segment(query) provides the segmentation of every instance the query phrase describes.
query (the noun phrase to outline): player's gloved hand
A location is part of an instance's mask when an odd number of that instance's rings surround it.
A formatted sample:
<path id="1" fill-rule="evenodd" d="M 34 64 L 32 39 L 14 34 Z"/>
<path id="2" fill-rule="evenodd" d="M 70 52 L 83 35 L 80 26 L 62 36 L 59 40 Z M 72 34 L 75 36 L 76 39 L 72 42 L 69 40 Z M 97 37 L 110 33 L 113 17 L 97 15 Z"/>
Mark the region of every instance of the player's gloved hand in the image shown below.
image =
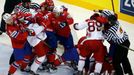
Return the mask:
<path id="1" fill-rule="evenodd" d="M 35 36 L 35 33 L 33 29 L 29 29 L 28 32 L 30 36 Z"/>
<path id="2" fill-rule="evenodd" d="M 31 36 L 35 36 L 35 33 L 33 29 L 26 28 L 21 31 L 23 32 L 28 32 L 28 35 Z"/>
<path id="3" fill-rule="evenodd" d="M 79 24 L 78 23 L 74 23 L 74 25 L 73 26 L 75 30 L 80 30 L 75 27 Z"/>
<path id="4" fill-rule="evenodd" d="M 62 28 L 64 28 L 67 24 L 67 22 L 60 22 L 59 26 Z"/>

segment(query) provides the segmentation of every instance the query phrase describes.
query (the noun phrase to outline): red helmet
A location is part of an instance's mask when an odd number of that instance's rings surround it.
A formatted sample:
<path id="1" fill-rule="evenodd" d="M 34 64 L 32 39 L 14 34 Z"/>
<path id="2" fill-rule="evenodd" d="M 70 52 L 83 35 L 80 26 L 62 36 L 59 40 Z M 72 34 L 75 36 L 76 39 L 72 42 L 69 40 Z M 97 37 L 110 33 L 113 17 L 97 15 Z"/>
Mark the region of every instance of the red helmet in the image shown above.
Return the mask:
<path id="1" fill-rule="evenodd" d="M 44 0 L 46 1 L 42 3 L 41 6 L 54 6 L 54 4 L 53 0 Z"/>
<path id="2" fill-rule="evenodd" d="M 89 18 L 92 19 L 97 19 L 95 18 L 101 16 L 97 13 L 95 13 Z"/>
<path id="3" fill-rule="evenodd" d="M 54 7 L 54 3 L 53 0 L 45 0 L 45 2 L 43 2 L 40 6 L 45 8 L 45 10 L 52 11 Z"/>
<path id="4" fill-rule="evenodd" d="M 45 1 L 48 6 L 54 6 L 54 4 L 53 0 L 47 0 Z"/>

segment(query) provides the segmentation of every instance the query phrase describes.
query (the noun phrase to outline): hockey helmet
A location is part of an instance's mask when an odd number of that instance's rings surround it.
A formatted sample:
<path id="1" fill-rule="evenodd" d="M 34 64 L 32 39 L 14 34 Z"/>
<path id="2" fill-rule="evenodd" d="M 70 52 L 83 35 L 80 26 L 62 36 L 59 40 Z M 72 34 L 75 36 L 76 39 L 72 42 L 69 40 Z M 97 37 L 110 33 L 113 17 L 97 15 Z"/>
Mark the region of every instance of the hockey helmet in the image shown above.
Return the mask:
<path id="1" fill-rule="evenodd" d="M 112 11 L 105 9 L 106 10 L 102 10 L 101 15 L 102 13 L 102 16 L 106 17 L 110 20 L 108 21 L 117 21 L 117 14 Z"/>
<path id="2" fill-rule="evenodd" d="M 62 11 L 64 10 L 63 6 L 55 6 L 53 10 L 53 12 L 58 13 L 64 12 Z"/>
<path id="3" fill-rule="evenodd" d="M 54 4 L 53 0 L 46 0 L 45 3 L 49 6 L 54 6 Z"/>
<path id="4" fill-rule="evenodd" d="M 54 4 L 53 0 L 45 0 L 45 2 L 43 2 L 40 6 L 44 8 L 46 9 L 44 10 L 53 11 L 54 5 Z"/>
<path id="5" fill-rule="evenodd" d="M 93 13 L 95 14 L 91 15 L 90 19 L 94 20 L 95 19 L 97 18 L 95 17 L 101 16 L 97 13 Z"/>
<path id="6" fill-rule="evenodd" d="M 11 14 L 7 13 L 6 12 L 3 16 L 3 20 L 6 22 L 11 18 Z"/>

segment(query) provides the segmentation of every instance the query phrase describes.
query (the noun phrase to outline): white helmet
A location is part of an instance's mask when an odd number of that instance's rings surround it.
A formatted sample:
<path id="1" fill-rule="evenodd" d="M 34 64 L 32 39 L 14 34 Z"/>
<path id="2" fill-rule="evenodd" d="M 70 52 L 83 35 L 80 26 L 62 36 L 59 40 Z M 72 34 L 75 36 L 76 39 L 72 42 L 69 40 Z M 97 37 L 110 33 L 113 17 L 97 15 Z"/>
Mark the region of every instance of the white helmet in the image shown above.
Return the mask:
<path id="1" fill-rule="evenodd" d="M 58 13 L 64 12 L 63 11 L 64 9 L 62 5 L 60 6 L 55 6 L 53 10 L 53 12 Z"/>
<path id="2" fill-rule="evenodd" d="M 6 22 L 11 18 L 11 14 L 7 13 L 6 12 L 3 16 L 3 20 Z"/>

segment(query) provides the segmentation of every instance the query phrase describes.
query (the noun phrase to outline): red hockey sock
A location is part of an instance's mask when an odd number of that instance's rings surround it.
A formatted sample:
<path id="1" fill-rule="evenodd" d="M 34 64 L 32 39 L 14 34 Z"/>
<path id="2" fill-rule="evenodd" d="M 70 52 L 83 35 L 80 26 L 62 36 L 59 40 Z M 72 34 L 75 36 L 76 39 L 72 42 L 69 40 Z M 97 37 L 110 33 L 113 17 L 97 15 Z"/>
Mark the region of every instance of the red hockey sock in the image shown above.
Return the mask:
<path id="1" fill-rule="evenodd" d="M 48 62 L 53 63 L 55 59 L 55 54 L 51 54 L 47 56 L 48 60 Z"/>
<path id="2" fill-rule="evenodd" d="M 17 69 L 18 67 L 19 69 L 19 67 L 22 62 L 22 60 L 20 61 L 16 61 L 11 64 L 9 70 L 9 74 L 14 74 Z"/>
<path id="3" fill-rule="evenodd" d="M 64 63 L 64 59 L 61 57 L 60 57 L 54 61 L 54 65 L 57 66 L 59 66 L 63 61 Z"/>
<path id="4" fill-rule="evenodd" d="M 26 68 L 30 61 L 30 56 L 25 56 L 25 57 L 22 63 L 21 68 L 21 69 L 25 69 Z"/>

